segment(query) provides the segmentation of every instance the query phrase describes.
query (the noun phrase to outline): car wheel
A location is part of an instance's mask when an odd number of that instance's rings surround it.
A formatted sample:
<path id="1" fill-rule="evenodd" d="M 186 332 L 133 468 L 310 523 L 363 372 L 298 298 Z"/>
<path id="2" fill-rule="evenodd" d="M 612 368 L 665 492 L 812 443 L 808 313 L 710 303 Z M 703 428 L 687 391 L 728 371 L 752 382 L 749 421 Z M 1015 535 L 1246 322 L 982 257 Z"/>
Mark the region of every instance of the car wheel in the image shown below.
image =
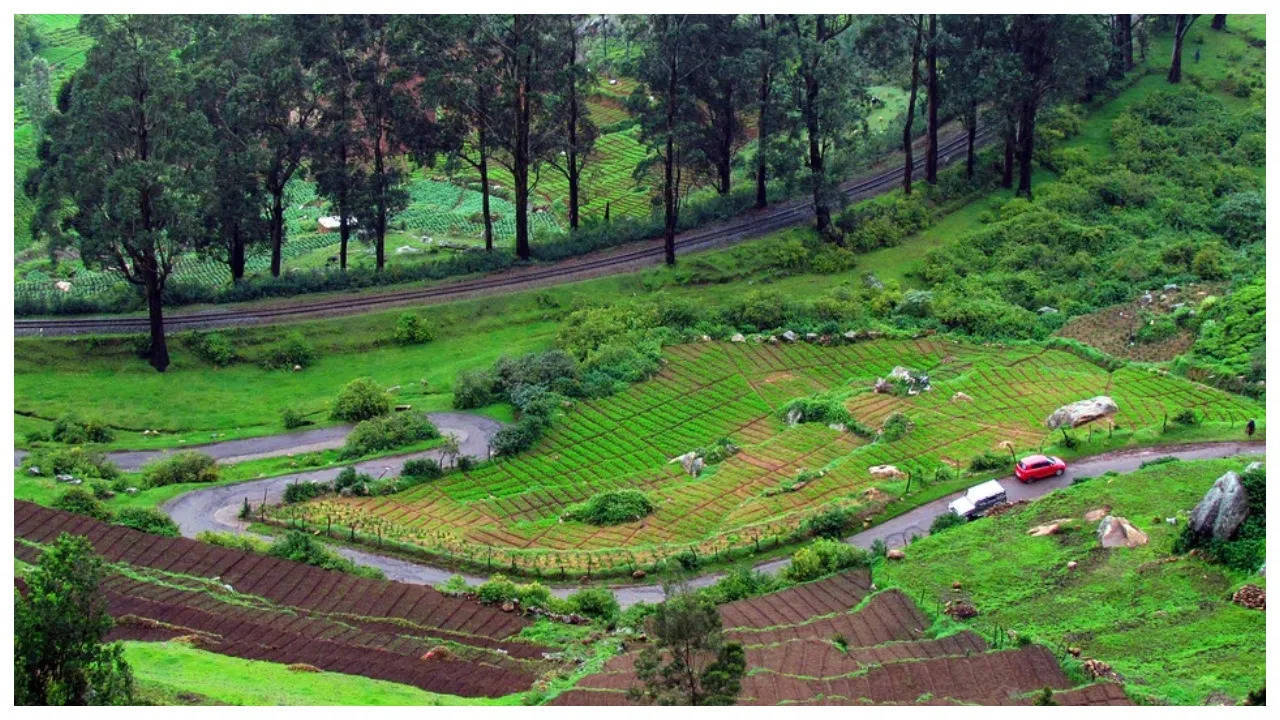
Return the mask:
<path id="1" fill-rule="evenodd" d="M 1058 469 L 1055 474 L 1057 476 L 1062 476 L 1064 472 L 1064 469 Z"/>

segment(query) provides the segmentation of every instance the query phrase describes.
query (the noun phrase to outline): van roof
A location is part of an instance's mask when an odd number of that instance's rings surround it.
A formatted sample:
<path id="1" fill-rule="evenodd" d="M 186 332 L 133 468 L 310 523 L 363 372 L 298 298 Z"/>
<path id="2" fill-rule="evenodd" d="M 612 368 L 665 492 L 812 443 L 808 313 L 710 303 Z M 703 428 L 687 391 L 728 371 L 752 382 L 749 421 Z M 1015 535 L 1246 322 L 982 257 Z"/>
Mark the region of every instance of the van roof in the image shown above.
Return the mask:
<path id="1" fill-rule="evenodd" d="M 1005 489 L 1001 486 L 997 480 L 993 479 L 972 487 L 966 491 L 965 497 L 974 500 L 985 498 L 1004 493 Z"/>

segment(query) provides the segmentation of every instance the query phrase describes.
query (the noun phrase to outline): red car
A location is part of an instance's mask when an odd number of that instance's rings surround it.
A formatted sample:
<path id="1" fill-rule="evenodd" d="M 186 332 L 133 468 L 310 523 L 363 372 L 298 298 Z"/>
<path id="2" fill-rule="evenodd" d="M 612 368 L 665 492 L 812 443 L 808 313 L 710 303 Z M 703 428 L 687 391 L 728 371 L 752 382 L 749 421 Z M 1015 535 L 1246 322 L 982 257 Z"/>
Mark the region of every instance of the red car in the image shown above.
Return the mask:
<path id="1" fill-rule="evenodd" d="M 1058 457 L 1039 455 L 1031 455 L 1024 458 L 1017 463 L 1015 469 L 1015 476 L 1024 483 L 1052 476 L 1061 476 L 1066 470 L 1066 463 Z"/>

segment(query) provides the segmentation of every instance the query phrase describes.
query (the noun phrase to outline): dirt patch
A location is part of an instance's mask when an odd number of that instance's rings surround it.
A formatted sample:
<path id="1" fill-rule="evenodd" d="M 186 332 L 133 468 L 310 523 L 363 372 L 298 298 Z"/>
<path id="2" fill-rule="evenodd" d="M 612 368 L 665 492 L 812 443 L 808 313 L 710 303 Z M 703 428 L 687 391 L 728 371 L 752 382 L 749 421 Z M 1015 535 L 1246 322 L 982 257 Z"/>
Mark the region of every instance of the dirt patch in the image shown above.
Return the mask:
<path id="1" fill-rule="evenodd" d="M 1074 318 L 1057 332 L 1057 336 L 1075 339 L 1115 356 L 1146 362 L 1161 362 L 1170 360 L 1186 351 L 1194 341 L 1194 334 L 1183 330 L 1170 337 L 1156 342 L 1142 343 L 1133 342 L 1133 337 L 1143 322 L 1143 311 L 1157 316 L 1170 313 L 1182 304 L 1195 309 L 1203 298 L 1221 291 L 1221 286 L 1208 284 L 1170 290 L 1152 289 L 1148 303 L 1144 294 L 1129 302 L 1104 308 L 1096 312 Z"/>

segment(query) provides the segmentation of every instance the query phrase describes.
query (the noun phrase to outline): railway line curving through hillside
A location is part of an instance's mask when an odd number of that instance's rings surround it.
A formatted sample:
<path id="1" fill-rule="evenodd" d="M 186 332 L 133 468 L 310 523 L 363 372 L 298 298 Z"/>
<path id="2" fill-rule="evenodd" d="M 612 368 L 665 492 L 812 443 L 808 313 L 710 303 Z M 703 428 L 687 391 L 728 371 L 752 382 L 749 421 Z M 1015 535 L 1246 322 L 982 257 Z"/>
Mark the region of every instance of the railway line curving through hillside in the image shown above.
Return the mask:
<path id="1" fill-rule="evenodd" d="M 663 262 L 664 252 L 662 245 L 649 240 L 543 265 L 528 266 L 476 278 L 387 292 L 354 293 L 318 300 L 281 302 L 256 308 L 236 308 L 169 314 L 165 318 L 165 328 L 171 331 L 249 326 L 316 318 L 350 315 L 410 305 L 429 304 L 584 280 L 605 275 L 629 272 Z M 808 198 L 796 198 L 759 210 L 748 211 L 729 220 L 680 233 L 675 240 L 678 253 L 723 247 L 809 221 L 814 216 Z M 149 332 L 149 319 L 144 316 L 116 317 L 88 317 L 15 319 L 16 336 L 51 336 Z M 851 202 L 884 193 L 900 184 L 904 172 L 899 166 L 840 184 L 840 189 Z M 964 160 L 967 138 L 962 132 L 939 143 L 939 164 L 943 167 Z M 995 131 L 981 127 L 976 134 L 975 145 L 979 148 L 992 140 Z M 912 163 L 916 173 L 924 168 L 924 157 Z"/>

